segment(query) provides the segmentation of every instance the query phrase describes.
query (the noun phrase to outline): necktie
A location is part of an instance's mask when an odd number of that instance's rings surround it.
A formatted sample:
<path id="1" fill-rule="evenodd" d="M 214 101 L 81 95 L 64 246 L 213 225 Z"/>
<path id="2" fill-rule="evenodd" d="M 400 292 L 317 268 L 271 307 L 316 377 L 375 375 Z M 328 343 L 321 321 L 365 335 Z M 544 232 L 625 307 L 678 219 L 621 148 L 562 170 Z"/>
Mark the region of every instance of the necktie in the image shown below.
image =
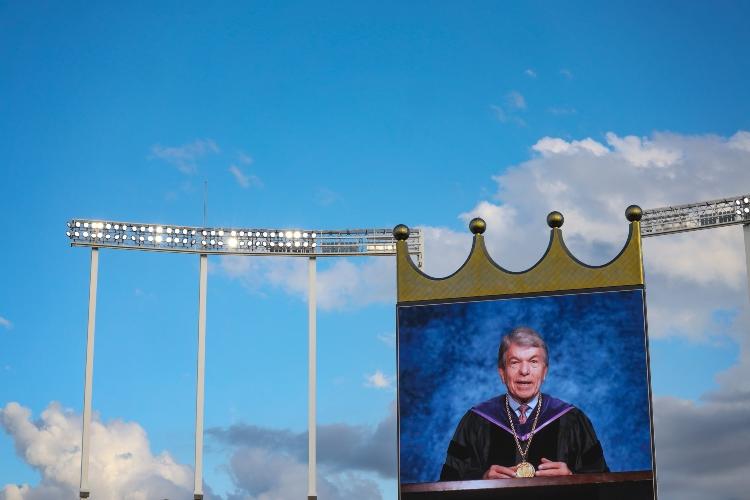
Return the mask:
<path id="1" fill-rule="evenodd" d="M 525 424 L 527 420 L 526 411 L 527 411 L 529 407 L 525 404 L 521 404 L 519 407 L 519 414 L 520 412 L 519 419 L 519 423 L 521 424 Z"/>

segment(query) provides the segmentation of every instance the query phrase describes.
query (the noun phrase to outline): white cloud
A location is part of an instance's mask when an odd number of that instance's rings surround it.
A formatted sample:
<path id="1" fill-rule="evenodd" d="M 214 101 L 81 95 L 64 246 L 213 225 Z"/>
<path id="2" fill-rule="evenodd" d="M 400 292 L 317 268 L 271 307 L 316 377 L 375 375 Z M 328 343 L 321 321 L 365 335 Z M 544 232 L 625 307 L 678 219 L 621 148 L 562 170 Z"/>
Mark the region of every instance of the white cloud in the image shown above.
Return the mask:
<path id="1" fill-rule="evenodd" d="M 524 72 L 525 75 L 531 78 L 537 78 L 537 74 L 536 71 L 530 68 L 528 70 L 527 68 Z"/>
<path id="2" fill-rule="evenodd" d="M 340 200 L 340 195 L 332 190 L 328 188 L 323 187 L 316 189 L 314 198 L 316 203 L 321 206 L 329 206 L 335 203 Z"/>
<path id="3" fill-rule="evenodd" d="M 377 335 L 377 339 L 386 345 L 390 347 L 395 347 L 396 341 L 396 336 L 394 332 L 388 333 L 382 333 Z"/>
<path id="4" fill-rule="evenodd" d="M 13 325 L 11 321 L 1 316 L 0 317 L 0 327 L 2 327 L 8 330 L 12 329 Z"/>
<path id="5" fill-rule="evenodd" d="M 388 389 L 392 388 L 394 377 L 388 376 L 384 374 L 381 370 L 377 370 L 372 374 L 365 376 L 365 386 L 378 389 Z"/>
<path id="6" fill-rule="evenodd" d="M 228 171 L 232 174 L 239 186 L 245 189 L 252 187 L 262 187 L 263 183 L 257 176 L 253 175 L 249 175 L 244 172 L 241 168 L 233 164 L 229 167 Z"/>
<path id="7" fill-rule="evenodd" d="M 516 91 L 510 91 L 506 96 L 506 102 L 509 108 L 523 110 L 521 109 L 526 109 L 527 105 L 524 96 L 520 92 Z"/>
<path id="8" fill-rule="evenodd" d="M 547 111 L 551 114 L 559 116 L 568 115 L 573 115 L 577 113 L 576 109 L 572 107 L 560 106 L 554 106 L 547 109 Z"/>
<path id="9" fill-rule="evenodd" d="M 525 120 L 509 111 L 507 111 L 504 107 L 496 105 L 491 105 L 490 108 L 494 113 L 497 120 L 503 123 L 512 123 L 520 127 L 526 126 Z"/>
<path id="10" fill-rule="evenodd" d="M 395 263 L 392 257 L 361 257 L 337 259 L 324 267 L 319 265 L 316 277 L 316 294 L 318 307 L 325 310 L 338 310 L 364 306 L 375 303 L 387 303 L 395 301 Z M 258 291 L 261 283 L 268 284 L 307 301 L 308 285 L 307 259 L 275 257 L 263 258 L 232 257 L 222 257 L 219 268 L 228 278 L 240 280 L 249 290 Z"/>
<path id="11" fill-rule="evenodd" d="M 239 162 L 243 164 L 248 165 L 252 164 L 254 160 L 251 156 L 241 151 L 239 151 L 237 155 L 237 158 Z"/>
<path id="12" fill-rule="evenodd" d="M 519 92 L 514 90 L 505 95 L 503 105 L 498 105 L 494 104 L 489 107 L 494 113 L 496 118 L 503 123 L 512 123 L 523 128 L 526 124 L 525 120 L 518 115 L 518 113 L 525 110 L 527 106 L 524 96 Z"/>
<path id="13" fill-rule="evenodd" d="M 567 79 L 573 79 L 573 73 L 568 69 L 564 68 L 560 70 L 560 74 Z"/>
<path id="14" fill-rule="evenodd" d="M 458 217 L 466 223 L 477 215 L 489 224 L 485 237 L 490 252 L 500 265 L 515 272 L 529 268 L 543 255 L 550 233 L 544 222 L 548 211 L 561 210 L 566 220 L 563 229 L 567 246 L 581 259 L 592 264 L 604 264 L 617 254 L 627 238 L 624 208 L 634 202 L 645 208 L 720 198 L 734 193 L 738 186 L 749 186 L 748 153 L 736 147 L 747 132 L 739 132 L 729 139 L 711 135 L 696 136 L 662 133 L 639 139 L 607 134 L 607 146 L 591 138 L 572 140 L 544 136 L 531 149 L 541 154 L 508 169 L 494 178 L 499 188 L 495 198 L 481 201 Z M 745 299 L 744 247 L 740 230 L 734 226 L 723 229 L 644 239 L 644 256 L 649 292 L 649 326 L 652 337 L 680 336 L 698 340 L 726 334 L 736 339 L 742 334 L 737 323 L 716 322 L 715 310 L 743 310 Z M 340 259 L 318 271 L 318 302 L 322 309 L 346 309 L 376 303 L 393 303 L 395 298 L 395 266 L 391 258 L 371 258 L 362 260 Z M 307 288 L 307 263 L 300 259 L 225 257 L 220 264 L 225 275 L 241 280 L 249 289 L 258 291 L 259 283 L 267 283 L 306 300 Z M 425 271 L 436 277 L 454 273 L 467 257 L 471 244 L 470 233 L 441 227 L 422 226 L 425 242 Z M 643 164 L 671 166 L 644 169 Z"/>
<path id="15" fill-rule="evenodd" d="M 619 137 L 610 131 L 606 136 L 608 144 L 625 159 L 632 164 L 639 167 L 647 167 L 651 166 L 660 167 L 669 167 L 680 161 L 681 157 L 681 151 L 666 147 L 660 147 L 656 145 L 651 141 L 645 138 L 641 138 L 634 136 Z"/>
<path id="16" fill-rule="evenodd" d="M 156 498 L 187 498 L 192 495 L 193 472 L 189 466 L 179 464 L 166 452 L 155 455 L 151 452 L 146 433 L 137 423 L 116 420 L 104 423 L 94 417 L 91 428 L 91 452 L 89 473 L 92 498 L 113 498 L 131 500 L 150 500 Z M 81 455 L 81 417 L 52 403 L 43 411 L 39 420 L 33 420 L 29 409 L 12 402 L 0 409 L 0 424 L 14 442 L 16 453 L 29 465 L 39 472 L 42 481 L 37 486 L 7 484 L 0 492 L 0 500 L 58 500 L 62 498 L 77 498 Z"/>
<path id="17" fill-rule="evenodd" d="M 609 153 L 609 149 L 600 143 L 590 138 L 579 141 L 574 140 L 570 142 L 560 138 L 544 137 L 532 146 L 532 150 L 539 152 L 544 156 L 563 154 L 571 155 L 581 152 L 587 152 L 596 156 L 602 156 Z"/>
<path id="18" fill-rule="evenodd" d="M 196 174 L 198 168 L 197 161 L 200 158 L 210 154 L 216 154 L 220 152 L 218 145 L 212 139 L 198 139 L 190 143 L 179 146 L 163 146 L 159 144 L 152 146 L 150 158 L 154 158 L 162 160 L 173 165 L 182 173 L 188 175 Z"/>

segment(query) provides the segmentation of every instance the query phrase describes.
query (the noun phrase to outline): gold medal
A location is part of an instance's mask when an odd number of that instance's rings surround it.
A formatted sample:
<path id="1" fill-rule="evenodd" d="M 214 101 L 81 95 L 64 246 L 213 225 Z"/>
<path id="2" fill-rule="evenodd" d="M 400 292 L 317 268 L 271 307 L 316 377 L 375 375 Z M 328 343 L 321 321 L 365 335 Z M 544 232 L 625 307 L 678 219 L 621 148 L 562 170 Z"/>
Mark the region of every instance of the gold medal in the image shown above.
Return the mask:
<path id="1" fill-rule="evenodd" d="M 516 466 L 516 477 L 523 478 L 535 477 L 535 469 L 533 465 L 525 461 L 523 461 Z"/>

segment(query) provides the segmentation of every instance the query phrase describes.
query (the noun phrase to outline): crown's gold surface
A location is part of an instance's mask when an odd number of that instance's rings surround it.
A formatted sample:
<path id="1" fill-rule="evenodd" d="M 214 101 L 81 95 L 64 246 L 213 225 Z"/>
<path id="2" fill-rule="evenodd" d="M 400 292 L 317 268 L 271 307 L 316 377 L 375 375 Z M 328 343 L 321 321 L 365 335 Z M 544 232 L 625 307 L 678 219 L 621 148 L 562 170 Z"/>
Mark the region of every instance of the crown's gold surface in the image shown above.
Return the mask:
<path id="1" fill-rule="evenodd" d="M 484 241 L 485 221 L 478 218 L 470 221 L 470 229 L 473 234 L 473 246 L 465 263 L 453 274 L 444 278 L 433 278 L 420 271 L 412 261 L 407 251 L 408 227 L 400 225 L 394 230 L 397 240 L 397 295 L 399 303 L 444 300 L 490 296 L 517 295 L 562 291 L 644 285 L 640 228 L 641 208 L 632 204 L 626 211 L 626 218 L 630 221 L 628 238 L 623 249 L 612 261 L 601 266 L 590 266 L 576 259 L 565 246 L 562 235 L 563 215 L 559 212 L 551 212 L 546 219 L 551 229 L 548 248 L 538 263 L 524 272 L 511 272 L 497 265 L 488 254 Z"/>

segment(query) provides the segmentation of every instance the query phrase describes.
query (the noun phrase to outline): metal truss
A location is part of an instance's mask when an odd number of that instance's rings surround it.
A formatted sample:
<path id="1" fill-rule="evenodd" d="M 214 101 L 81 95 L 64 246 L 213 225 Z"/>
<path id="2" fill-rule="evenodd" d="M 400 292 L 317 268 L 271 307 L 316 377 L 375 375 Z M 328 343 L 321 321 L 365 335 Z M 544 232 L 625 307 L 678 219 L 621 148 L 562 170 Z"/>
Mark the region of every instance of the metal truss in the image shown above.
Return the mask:
<path id="1" fill-rule="evenodd" d="M 682 205 L 643 210 L 643 214 L 641 222 L 641 236 L 646 237 L 720 227 L 724 226 L 750 223 L 750 194 L 727 198 Z"/>
<path id="2" fill-rule="evenodd" d="M 376 256 L 396 255 L 396 243 L 391 229 L 381 228 L 369 229 L 313 230 L 268 228 L 196 227 L 191 226 L 84 219 L 73 219 L 68 222 L 66 234 L 72 246 L 201 254 L 312 257 Z M 407 241 L 410 255 L 415 256 L 419 267 L 423 266 L 424 250 L 423 235 L 419 229 L 411 229 L 410 236 Z"/>

